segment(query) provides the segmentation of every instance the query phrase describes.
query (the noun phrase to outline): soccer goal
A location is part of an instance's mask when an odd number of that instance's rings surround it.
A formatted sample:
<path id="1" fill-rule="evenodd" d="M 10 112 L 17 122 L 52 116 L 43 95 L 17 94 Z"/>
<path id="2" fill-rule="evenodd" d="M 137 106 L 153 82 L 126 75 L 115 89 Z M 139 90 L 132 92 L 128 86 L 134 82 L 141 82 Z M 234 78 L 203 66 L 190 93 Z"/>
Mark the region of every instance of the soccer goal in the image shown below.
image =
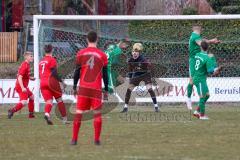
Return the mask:
<path id="1" fill-rule="evenodd" d="M 224 69 L 218 77 L 208 77 L 208 83 L 211 96 L 209 102 L 219 103 L 220 102 L 232 102 L 239 103 L 240 99 L 240 37 L 240 15 L 199 15 L 183 16 L 179 15 L 175 16 L 85 16 L 56 15 L 34 15 L 34 76 L 36 77 L 35 86 L 35 110 L 40 112 L 40 102 L 43 102 L 39 88 L 39 69 L 38 64 L 44 53 L 43 48 L 45 44 L 52 44 L 54 48 L 54 55 L 58 61 L 58 70 L 67 84 L 71 86 L 73 76 L 75 55 L 79 49 L 86 47 L 86 35 L 89 31 L 94 30 L 99 34 L 99 40 L 98 47 L 105 51 L 107 45 L 117 43 L 126 38 L 130 43 L 129 47 L 122 50 L 124 56 L 119 57 L 119 62 L 113 66 L 113 70 L 124 78 L 127 76 L 127 60 L 131 55 L 132 45 L 137 42 L 143 43 L 143 55 L 148 58 L 150 62 L 154 64 L 154 76 L 157 88 L 158 96 L 157 98 L 158 102 L 175 103 L 184 102 L 187 93 L 186 89 L 188 82 L 189 73 L 188 66 L 189 53 L 188 48 L 188 43 L 192 30 L 192 25 L 197 23 L 203 26 L 202 37 L 209 39 L 217 37 L 223 42 L 219 44 L 210 45 L 210 52 L 214 54 L 219 64 L 223 65 Z M 151 98 L 144 95 L 144 85 L 135 90 L 137 92 L 135 100 L 138 102 L 151 102 Z M 122 100 L 126 91 L 122 88 L 127 85 L 118 85 L 115 90 Z M 198 101 L 198 96 L 195 88 L 192 97 L 193 101 Z M 65 99 L 74 99 L 72 95 L 66 93 L 63 97 Z"/>

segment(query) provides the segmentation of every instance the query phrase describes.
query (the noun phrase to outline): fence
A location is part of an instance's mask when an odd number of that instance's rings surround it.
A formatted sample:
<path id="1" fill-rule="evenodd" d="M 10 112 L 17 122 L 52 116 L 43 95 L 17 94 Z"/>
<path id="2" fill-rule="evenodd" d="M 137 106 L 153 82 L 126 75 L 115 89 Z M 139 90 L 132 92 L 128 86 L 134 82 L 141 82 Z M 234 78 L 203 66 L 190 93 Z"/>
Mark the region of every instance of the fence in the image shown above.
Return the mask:
<path id="1" fill-rule="evenodd" d="M 3 62 L 16 62 L 17 60 L 17 46 L 18 36 L 18 32 L 0 32 L 0 63 Z"/>

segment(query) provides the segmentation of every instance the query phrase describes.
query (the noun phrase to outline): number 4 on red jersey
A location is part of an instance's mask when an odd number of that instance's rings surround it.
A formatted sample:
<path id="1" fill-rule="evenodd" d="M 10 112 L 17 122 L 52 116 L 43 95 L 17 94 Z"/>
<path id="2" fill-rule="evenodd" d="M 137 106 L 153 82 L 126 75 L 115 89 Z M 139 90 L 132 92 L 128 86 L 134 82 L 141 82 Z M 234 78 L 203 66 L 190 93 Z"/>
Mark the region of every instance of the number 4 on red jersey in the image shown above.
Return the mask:
<path id="1" fill-rule="evenodd" d="M 80 85 L 83 86 L 87 86 L 90 88 L 102 89 L 101 88 L 102 76 L 102 68 L 105 66 L 107 66 L 107 58 L 106 54 L 102 52 L 102 51 L 96 48 L 91 48 L 89 47 L 78 52 L 76 59 L 76 64 L 81 66 L 80 79 Z"/>

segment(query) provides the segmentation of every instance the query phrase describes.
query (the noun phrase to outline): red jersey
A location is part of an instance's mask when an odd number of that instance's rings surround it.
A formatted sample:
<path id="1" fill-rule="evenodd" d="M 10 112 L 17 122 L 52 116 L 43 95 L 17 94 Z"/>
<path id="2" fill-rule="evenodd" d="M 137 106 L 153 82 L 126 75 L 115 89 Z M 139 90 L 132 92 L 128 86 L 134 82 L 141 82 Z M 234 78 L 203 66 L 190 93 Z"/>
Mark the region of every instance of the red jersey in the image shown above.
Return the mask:
<path id="1" fill-rule="evenodd" d="M 30 76 L 30 64 L 26 61 L 24 61 L 20 66 L 18 70 L 17 78 L 15 86 L 15 88 L 17 88 L 21 89 L 20 85 L 18 81 L 18 76 L 21 75 L 22 77 L 23 85 L 26 89 L 28 87 Z"/>
<path id="2" fill-rule="evenodd" d="M 55 58 L 51 56 L 46 55 L 40 62 L 39 65 L 39 72 L 41 87 L 44 83 L 48 84 L 48 81 L 51 76 L 52 69 L 57 67 L 57 62 Z"/>
<path id="3" fill-rule="evenodd" d="M 80 80 L 79 84 L 82 88 L 83 87 L 94 89 L 101 90 L 102 86 L 102 68 L 107 65 L 108 62 L 106 54 L 99 49 L 94 47 L 90 47 L 83 49 L 78 52 L 76 58 L 76 63 L 81 66 L 80 76 Z"/>

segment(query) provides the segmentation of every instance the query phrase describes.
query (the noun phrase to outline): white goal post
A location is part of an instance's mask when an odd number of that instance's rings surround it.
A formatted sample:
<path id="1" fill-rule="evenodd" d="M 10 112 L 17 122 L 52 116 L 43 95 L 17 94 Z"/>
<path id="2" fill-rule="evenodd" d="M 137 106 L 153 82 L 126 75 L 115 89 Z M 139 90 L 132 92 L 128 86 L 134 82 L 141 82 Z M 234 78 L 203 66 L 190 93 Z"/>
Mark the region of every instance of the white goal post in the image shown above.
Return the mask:
<path id="1" fill-rule="evenodd" d="M 63 21 L 68 20 L 79 21 L 83 20 L 92 21 L 105 21 L 112 20 L 127 21 L 134 20 L 138 21 L 138 20 L 142 21 L 155 20 L 159 21 L 164 20 L 168 21 L 175 20 L 206 20 L 240 20 L 240 15 L 144 15 L 124 16 L 125 15 L 117 16 L 108 16 L 100 15 L 102 16 L 93 15 L 89 16 L 89 15 L 84 16 L 76 15 L 34 15 L 33 18 L 34 41 L 34 77 L 36 78 L 34 87 L 35 103 L 35 112 L 39 112 L 40 101 L 39 100 L 40 94 L 39 73 L 39 68 L 38 66 L 40 58 L 39 55 L 40 49 L 39 42 L 39 31 L 42 24 L 42 21 L 49 20 L 61 20 Z"/>

